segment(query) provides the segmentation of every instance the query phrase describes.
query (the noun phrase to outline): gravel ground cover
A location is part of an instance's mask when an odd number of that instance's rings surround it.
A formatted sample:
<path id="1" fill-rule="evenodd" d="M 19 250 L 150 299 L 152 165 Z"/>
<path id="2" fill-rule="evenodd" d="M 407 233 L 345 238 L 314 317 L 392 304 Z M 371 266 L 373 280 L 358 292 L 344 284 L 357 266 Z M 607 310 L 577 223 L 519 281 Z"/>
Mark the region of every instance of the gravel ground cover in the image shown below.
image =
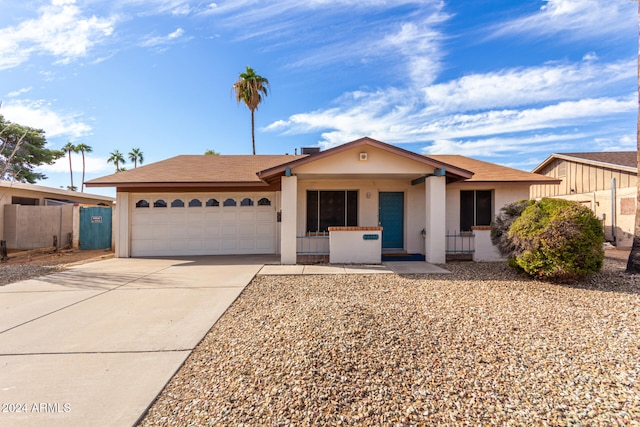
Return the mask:
<path id="1" fill-rule="evenodd" d="M 168 425 L 183 426 L 378 425 L 465 425 L 640 426 L 640 277 L 624 275 L 625 260 L 607 259 L 603 271 L 578 285 L 558 285 L 521 278 L 503 263 L 447 263 L 451 275 L 396 276 L 392 275 L 285 276 L 258 276 L 211 330 L 166 387 L 139 424 L 143 426 Z"/>
<path id="2" fill-rule="evenodd" d="M 64 270 L 70 265 L 85 262 L 89 262 L 113 257 L 113 252 L 104 250 L 88 250 L 84 251 L 76 250 L 61 250 L 56 252 L 25 251 L 14 253 L 10 253 L 10 257 L 8 261 L 0 262 L 0 286 L 49 274 Z"/>

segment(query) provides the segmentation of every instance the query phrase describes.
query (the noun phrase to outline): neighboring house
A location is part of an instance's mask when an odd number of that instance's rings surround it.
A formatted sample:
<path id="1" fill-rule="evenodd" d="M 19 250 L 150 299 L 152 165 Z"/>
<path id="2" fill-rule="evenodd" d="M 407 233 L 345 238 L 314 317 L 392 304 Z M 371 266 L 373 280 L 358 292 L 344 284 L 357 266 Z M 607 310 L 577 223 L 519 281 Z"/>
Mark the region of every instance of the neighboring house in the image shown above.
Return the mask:
<path id="1" fill-rule="evenodd" d="M 423 156 L 367 137 L 325 151 L 314 152 L 304 148 L 303 155 L 180 156 L 89 181 L 87 187 L 117 187 L 116 257 L 224 254 L 279 254 L 283 264 L 296 264 L 299 256 L 315 252 L 329 254 L 332 262 L 379 262 L 381 252 L 424 254 L 427 262 L 444 263 L 448 246 L 455 246 L 460 231 L 476 230 L 475 259 L 491 259 L 497 256 L 489 241 L 488 225 L 503 205 L 529 196 L 529 185 L 536 183 L 557 183 L 557 180 L 461 156 Z"/>
<path id="2" fill-rule="evenodd" d="M 26 249 L 53 246 L 52 236 L 56 235 L 60 247 L 70 243 L 67 238 L 73 229 L 72 209 L 65 209 L 71 205 L 89 205 L 112 206 L 116 200 L 111 197 L 78 192 L 30 184 L 0 180 L 0 240 L 6 240 L 9 248 Z"/>
<path id="3" fill-rule="evenodd" d="M 577 201 L 592 209 L 596 215 L 603 223 L 606 239 L 619 248 L 627 248 L 632 247 L 636 207 L 638 163 L 636 150 L 623 152 L 598 152 L 564 153 L 552 154 L 531 172 L 560 180 L 560 185 L 535 185 L 531 187 L 530 197 L 536 199 L 544 197 L 554 197 Z"/>

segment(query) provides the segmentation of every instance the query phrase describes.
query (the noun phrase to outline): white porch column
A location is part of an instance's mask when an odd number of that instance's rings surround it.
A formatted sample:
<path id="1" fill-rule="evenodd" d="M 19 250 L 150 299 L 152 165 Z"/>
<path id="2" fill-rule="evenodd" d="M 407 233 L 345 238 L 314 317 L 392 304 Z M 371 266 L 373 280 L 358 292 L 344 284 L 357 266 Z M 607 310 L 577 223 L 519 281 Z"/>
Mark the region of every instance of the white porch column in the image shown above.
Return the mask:
<path id="1" fill-rule="evenodd" d="M 115 238 L 115 257 L 122 258 L 126 258 L 130 257 L 130 252 L 129 213 L 129 192 L 118 192 L 116 198 L 116 205 L 114 211 L 112 212 L 114 217 L 112 231 Z"/>
<path id="2" fill-rule="evenodd" d="M 281 225 L 281 264 L 291 264 L 295 265 L 297 262 L 297 176 L 283 176 L 281 183 L 281 204 L 282 208 Z"/>
<path id="3" fill-rule="evenodd" d="M 445 263 L 446 245 L 446 176 L 432 176 L 425 179 L 425 196 L 426 204 L 425 227 L 426 232 L 425 243 L 425 258 L 426 262 L 440 264 Z"/>

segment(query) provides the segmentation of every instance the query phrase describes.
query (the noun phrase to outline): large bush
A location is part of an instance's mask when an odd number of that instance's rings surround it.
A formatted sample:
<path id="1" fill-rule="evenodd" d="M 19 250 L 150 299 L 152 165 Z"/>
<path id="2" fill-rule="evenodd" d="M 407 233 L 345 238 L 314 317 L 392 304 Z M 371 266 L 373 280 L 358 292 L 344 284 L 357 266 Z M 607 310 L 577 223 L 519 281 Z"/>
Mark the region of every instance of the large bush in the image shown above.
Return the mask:
<path id="1" fill-rule="evenodd" d="M 525 208 L 519 218 L 515 219 L 508 231 L 505 244 L 513 249 L 511 255 L 510 264 L 518 267 L 531 276 L 563 281 L 580 279 L 601 269 L 604 257 L 603 246 L 604 236 L 601 224 L 590 209 L 576 202 L 559 199 L 542 199 Z"/>
<path id="2" fill-rule="evenodd" d="M 507 205 L 501 208 L 500 212 L 492 223 L 491 226 L 491 238 L 492 242 L 497 248 L 501 255 L 508 257 L 512 257 L 515 250 L 517 249 L 511 240 L 506 237 L 510 227 L 515 220 L 521 216 L 522 212 L 534 202 L 533 200 L 521 200 Z"/>

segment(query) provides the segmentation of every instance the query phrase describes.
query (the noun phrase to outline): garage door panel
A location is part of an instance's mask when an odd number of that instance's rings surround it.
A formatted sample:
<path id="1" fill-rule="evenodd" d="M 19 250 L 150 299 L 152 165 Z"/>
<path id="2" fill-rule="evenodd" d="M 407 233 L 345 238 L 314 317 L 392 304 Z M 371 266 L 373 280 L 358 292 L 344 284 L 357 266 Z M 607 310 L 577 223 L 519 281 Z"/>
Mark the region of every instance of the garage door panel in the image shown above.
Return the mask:
<path id="1" fill-rule="evenodd" d="M 204 222 L 208 224 L 215 224 L 219 223 L 221 215 L 221 213 L 216 210 L 217 211 L 206 211 L 204 214 Z"/>
<path id="2" fill-rule="evenodd" d="M 256 245 L 255 239 L 241 239 L 243 238 L 239 239 L 239 249 L 243 250 L 247 250 L 247 251 L 255 249 L 255 243 Z"/>
<path id="3" fill-rule="evenodd" d="M 187 248 L 190 252 L 200 253 L 204 248 L 203 241 L 199 240 L 186 240 Z"/>
<path id="4" fill-rule="evenodd" d="M 204 227 L 204 236 L 219 236 L 220 234 L 220 226 L 218 225 L 205 224 Z"/>
<path id="5" fill-rule="evenodd" d="M 239 220 L 243 223 L 251 223 L 255 222 L 256 218 L 256 214 L 253 210 L 251 211 L 246 211 L 247 207 L 239 212 Z"/>
<path id="6" fill-rule="evenodd" d="M 186 233 L 186 230 L 182 227 L 177 226 L 170 224 L 169 224 L 167 228 L 167 234 L 170 239 L 177 239 L 181 240 L 185 237 Z"/>
<path id="7" fill-rule="evenodd" d="M 188 223 L 186 227 L 185 236 L 188 237 L 195 239 L 201 239 L 203 236 L 204 227 L 200 224 L 198 224 Z"/>
<path id="8" fill-rule="evenodd" d="M 154 225 L 158 225 L 167 224 L 169 221 L 168 216 L 169 215 L 163 212 L 159 213 L 156 214 L 155 211 L 151 216 L 150 214 L 149 220 L 150 224 Z M 164 210 L 168 208 L 155 208 L 159 210 Z"/>
<path id="9" fill-rule="evenodd" d="M 222 244 L 222 250 L 225 251 L 230 251 L 238 249 L 237 239 L 226 239 L 224 238 L 221 240 Z"/>
<path id="10" fill-rule="evenodd" d="M 275 193 L 215 193 L 205 194 L 155 193 L 153 194 L 134 194 L 131 205 L 131 252 L 133 256 L 167 256 L 176 255 L 243 254 L 276 253 L 276 216 L 274 206 L 257 206 L 258 201 L 263 198 L 275 200 Z M 150 206 L 146 208 L 136 208 L 136 202 L 142 199 L 150 201 Z M 153 206 L 154 200 L 166 200 L 169 206 L 162 208 Z M 223 202 L 229 199 L 237 200 L 238 206 L 223 206 Z M 254 206 L 240 206 L 241 201 L 248 198 L 254 202 Z M 183 207 L 171 206 L 171 202 L 180 199 L 185 203 Z M 206 202 L 213 199 L 219 202 L 220 206 L 206 206 Z M 203 206 L 189 206 L 189 202 L 195 199 L 199 200 Z"/>

